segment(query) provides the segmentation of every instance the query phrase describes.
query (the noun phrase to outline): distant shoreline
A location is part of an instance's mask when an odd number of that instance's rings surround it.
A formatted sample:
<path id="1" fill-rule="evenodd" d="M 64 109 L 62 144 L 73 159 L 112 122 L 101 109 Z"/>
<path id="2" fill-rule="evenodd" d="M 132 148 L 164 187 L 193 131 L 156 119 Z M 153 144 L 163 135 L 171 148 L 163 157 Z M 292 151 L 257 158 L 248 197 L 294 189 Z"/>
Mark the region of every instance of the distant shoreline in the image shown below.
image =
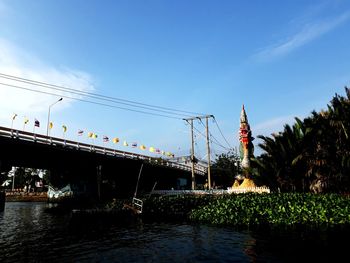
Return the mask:
<path id="1" fill-rule="evenodd" d="M 6 202 L 47 202 L 48 200 L 47 192 L 6 192 Z"/>

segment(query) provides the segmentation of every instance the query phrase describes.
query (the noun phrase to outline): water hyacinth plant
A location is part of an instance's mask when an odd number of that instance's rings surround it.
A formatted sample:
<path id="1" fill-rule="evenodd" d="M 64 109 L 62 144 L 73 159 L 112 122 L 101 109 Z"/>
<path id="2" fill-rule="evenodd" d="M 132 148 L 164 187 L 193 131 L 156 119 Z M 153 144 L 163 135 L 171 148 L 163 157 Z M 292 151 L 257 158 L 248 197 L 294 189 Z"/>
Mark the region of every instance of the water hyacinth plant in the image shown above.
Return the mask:
<path id="1" fill-rule="evenodd" d="M 324 226 L 344 224 L 350 224 L 350 198 L 335 194 L 318 195 L 312 194 L 289 193 L 277 194 L 255 194 L 247 194 L 223 196 L 212 199 L 208 205 L 192 210 L 190 217 L 192 221 L 197 222 L 218 225 L 247 226 L 270 225 L 288 225 L 290 226 L 297 225 Z"/>
<path id="2" fill-rule="evenodd" d="M 155 196 L 148 198 L 144 199 L 144 210 L 143 217 L 154 220 L 187 220 L 189 217 L 189 215 L 193 209 L 207 205 L 208 205 L 212 198 L 211 196 L 203 195 L 204 196 L 194 195 L 177 195 L 173 196 Z"/>

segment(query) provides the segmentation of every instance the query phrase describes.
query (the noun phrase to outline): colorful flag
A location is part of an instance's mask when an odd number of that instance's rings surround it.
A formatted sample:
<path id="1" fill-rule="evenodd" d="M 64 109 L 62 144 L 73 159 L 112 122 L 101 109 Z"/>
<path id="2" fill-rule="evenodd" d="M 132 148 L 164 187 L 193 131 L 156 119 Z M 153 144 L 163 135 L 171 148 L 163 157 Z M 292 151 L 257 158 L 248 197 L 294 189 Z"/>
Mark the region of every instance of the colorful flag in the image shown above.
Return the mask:
<path id="1" fill-rule="evenodd" d="M 150 152 L 154 153 L 155 152 L 155 148 L 154 147 L 150 147 L 149 150 Z"/>
<path id="2" fill-rule="evenodd" d="M 105 136 L 103 136 L 103 142 L 109 142 L 109 137 Z"/>
<path id="3" fill-rule="evenodd" d="M 12 120 L 16 120 L 14 119 L 19 115 L 15 114 L 12 116 Z"/>
<path id="4" fill-rule="evenodd" d="M 128 145 L 127 141 L 124 141 L 123 144 L 124 146 L 128 146 Z"/>
<path id="5" fill-rule="evenodd" d="M 89 138 L 93 138 L 94 133 L 90 132 L 88 132 L 88 136 Z"/>
<path id="6" fill-rule="evenodd" d="M 63 130 L 64 134 L 67 130 L 67 127 L 64 125 L 62 125 Z"/>
<path id="7" fill-rule="evenodd" d="M 78 132 L 78 136 L 82 136 L 84 132 L 84 131 L 79 129 Z"/>
<path id="8" fill-rule="evenodd" d="M 119 138 L 113 138 L 113 143 L 118 143 L 119 142 Z"/>
<path id="9" fill-rule="evenodd" d="M 93 133 L 93 138 L 95 139 L 99 136 L 97 134 Z"/>
<path id="10" fill-rule="evenodd" d="M 146 148 L 146 146 L 145 145 L 141 145 L 140 148 L 141 150 L 145 150 Z"/>
<path id="11" fill-rule="evenodd" d="M 40 122 L 36 119 L 35 118 L 34 126 L 36 127 L 40 127 Z"/>
<path id="12" fill-rule="evenodd" d="M 49 129 L 52 129 L 53 127 L 53 122 L 50 122 L 49 125 Z"/>
<path id="13" fill-rule="evenodd" d="M 133 143 L 132 143 L 131 147 L 136 148 L 137 147 L 137 143 L 135 142 Z"/>
<path id="14" fill-rule="evenodd" d="M 161 150 L 157 148 L 155 152 L 158 154 L 162 153 L 161 152 Z"/>

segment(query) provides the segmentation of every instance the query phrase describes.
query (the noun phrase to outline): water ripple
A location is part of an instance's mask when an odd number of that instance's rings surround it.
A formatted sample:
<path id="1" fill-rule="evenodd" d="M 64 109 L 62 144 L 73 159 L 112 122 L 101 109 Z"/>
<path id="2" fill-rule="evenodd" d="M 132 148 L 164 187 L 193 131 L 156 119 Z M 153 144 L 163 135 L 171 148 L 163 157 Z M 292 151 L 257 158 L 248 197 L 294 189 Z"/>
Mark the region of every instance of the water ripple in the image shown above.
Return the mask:
<path id="1" fill-rule="evenodd" d="M 317 235 L 311 239 L 305 239 L 305 233 L 299 237 L 296 233 L 291 240 L 290 235 L 276 235 L 270 237 L 271 233 L 258 233 L 247 231 L 238 231 L 228 228 L 221 228 L 197 225 L 157 223 L 151 224 L 134 223 L 122 224 L 118 222 L 99 220 L 72 220 L 71 215 L 52 215 L 44 211 L 47 204 L 43 203 L 6 203 L 5 211 L 0 214 L 0 262 L 106 262 L 267 262 L 289 262 L 301 259 L 291 253 L 294 247 L 301 249 L 315 243 L 319 239 Z M 338 241 L 338 237 L 323 243 L 317 243 L 323 248 L 321 252 L 332 254 L 339 253 L 346 242 L 337 244 L 332 241 Z M 328 254 L 320 254 L 320 259 L 328 259 Z M 326 247 L 334 243 L 334 247 Z"/>

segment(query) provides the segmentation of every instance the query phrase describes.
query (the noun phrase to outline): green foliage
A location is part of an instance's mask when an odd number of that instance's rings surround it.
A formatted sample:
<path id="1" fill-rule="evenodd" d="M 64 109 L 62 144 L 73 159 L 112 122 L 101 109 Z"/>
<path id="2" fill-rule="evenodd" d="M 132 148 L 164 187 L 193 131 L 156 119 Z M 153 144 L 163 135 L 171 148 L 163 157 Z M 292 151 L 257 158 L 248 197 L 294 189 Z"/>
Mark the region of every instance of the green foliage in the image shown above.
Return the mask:
<path id="1" fill-rule="evenodd" d="M 250 194 L 230 195 L 213 198 L 208 205 L 197 208 L 192 211 L 190 215 L 191 220 L 197 222 L 218 225 L 245 226 L 278 225 L 284 225 L 293 226 L 298 225 L 317 226 L 345 224 L 350 224 L 350 198 L 334 194 L 319 195 L 311 194 L 286 193 L 282 194 L 255 194 Z"/>
<path id="2" fill-rule="evenodd" d="M 150 218 L 153 220 L 182 220 L 187 219 L 191 211 L 196 208 L 206 205 L 210 202 L 211 198 L 210 196 L 181 195 L 177 195 L 175 196 L 156 196 L 144 199 L 144 210 L 143 214 L 145 218 Z"/>
<path id="3" fill-rule="evenodd" d="M 225 190 L 227 187 L 231 187 L 234 181 L 234 177 L 242 172 L 240 167 L 239 156 L 236 154 L 232 152 L 227 152 L 229 153 L 225 153 L 218 155 L 211 167 L 211 172 L 213 180 L 216 184 L 217 185 L 222 186 Z"/>
<path id="4" fill-rule="evenodd" d="M 263 142 L 258 145 L 265 151 L 259 157 L 253 160 L 252 165 L 256 167 L 259 174 L 272 189 L 279 189 L 286 192 L 291 191 L 305 192 L 309 191 L 318 192 L 350 192 L 350 186 L 350 93 L 349 89 L 345 88 L 346 93 L 346 97 L 335 95 L 330 104 L 327 111 L 316 112 L 312 112 L 311 116 L 302 120 L 296 118 L 296 122 L 293 126 L 285 125 L 283 131 L 270 137 L 258 136 Z"/>
<path id="5" fill-rule="evenodd" d="M 350 224 L 350 198 L 336 194 L 285 193 L 265 194 L 259 194 L 251 193 L 249 194 L 227 195 L 190 195 L 164 196 L 152 197 L 144 199 L 144 205 L 143 214 L 144 218 L 154 220 L 189 220 L 193 222 L 217 225 L 226 225 L 239 227 L 262 226 L 297 226 L 301 225 L 318 227 Z"/>

